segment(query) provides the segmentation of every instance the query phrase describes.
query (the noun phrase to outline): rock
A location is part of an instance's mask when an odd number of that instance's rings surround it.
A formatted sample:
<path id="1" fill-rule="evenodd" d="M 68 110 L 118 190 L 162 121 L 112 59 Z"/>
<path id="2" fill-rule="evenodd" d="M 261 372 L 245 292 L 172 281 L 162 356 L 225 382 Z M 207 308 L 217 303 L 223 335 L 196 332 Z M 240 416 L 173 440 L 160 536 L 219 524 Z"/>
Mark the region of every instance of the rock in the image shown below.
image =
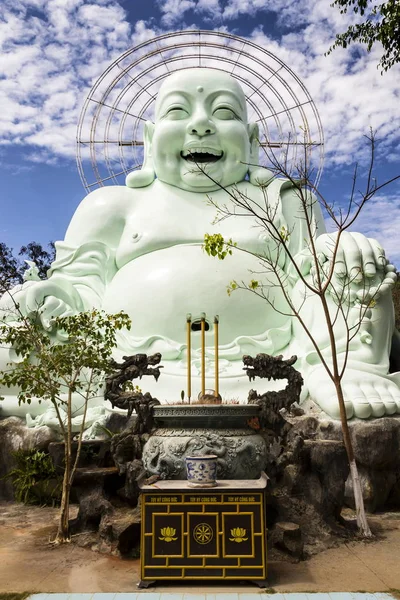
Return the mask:
<path id="1" fill-rule="evenodd" d="M 392 416 L 368 421 L 356 421 L 349 423 L 350 433 L 356 460 L 358 465 L 365 504 L 368 511 L 383 509 L 388 502 L 393 509 L 400 509 L 400 495 L 396 492 L 395 487 L 400 478 L 400 454 L 398 450 L 400 446 L 400 416 Z M 327 419 L 318 419 L 311 416 L 305 416 L 290 420 L 293 426 L 291 435 L 303 435 L 306 439 L 315 439 L 343 441 L 341 422 Z M 352 486 L 350 479 L 346 481 L 345 503 L 351 508 L 354 504 Z"/>
<path id="2" fill-rule="evenodd" d="M 371 421 L 354 423 L 351 429 L 351 435 L 356 459 L 357 463 L 366 467 L 379 470 L 393 470 L 400 469 L 400 418 L 396 417 L 388 417 Z"/>
<path id="3" fill-rule="evenodd" d="M 279 521 L 275 523 L 270 535 L 270 542 L 278 549 L 288 553 L 292 556 L 300 559 L 303 557 L 304 545 L 302 538 L 300 526 L 296 523 Z"/>
<path id="4" fill-rule="evenodd" d="M 296 401 L 295 403 L 291 405 L 290 410 L 290 414 L 294 416 L 303 416 L 305 413 L 306 412 L 302 409 Z"/>
<path id="5" fill-rule="evenodd" d="M 101 468 L 93 467 L 95 468 L 81 468 L 76 470 L 73 485 L 74 490 L 79 503 L 79 508 L 77 518 L 70 521 L 70 528 L 72 533 L 78 533 L 92 530 L 97 531 L 101 520 L 103 516 L 112 514 L 113 510 L 112 505 L 106 495 L 107 479 L 114 476 L 118 476 L 118 469 L 115 467 Z"/>
<path id="6" fill-rule="evenodd" d="M 279 442 L 281 452 L 276 451 L 273 458 L 269 452 L 269 462 L 266 471 L 271 478 L 271 482 L 267 489 L 267 517 L 268 527 L 271 531 L 270 540 L 276 552 L 282 552 L 289 556 L 297 558 L 317 553 L 336 543 L 338 537 L 347 537 L 348 533 L 339 517 L 344 503 L 345 484 L 349 471 L 346 452 L 342 442 L 337 440 L 315 439 L 318 428 L 318 420 L 311 417 L 299 417 L 300 424 L 295 422 L 286 439 Z M 275 526 L 280 522 L 293 524 L 289 527 Z"/>
<path id="7" fill-rule="evenodd" d="M 139 507 L 133 510 L 127 507 L 115 508 L 112 514 L 107 514 L 102 517 L 99 529 L 99 536 L 100 540 L 99 547 L 100 552 L 104 552 L 124 556 L 138 557 L 140 553 L 141 512 Z"/>
<path id="8" fill-rule="evenodd" d="M 374 512 L 379 509 L 383 509 L 386 505 L 389 497 L 398 479 L 397 473 L 390 471 L 380 471 L 369 469 L 360 465 L 358 469 L 363 496 L 365 507 L 368 512 Z M 350 475 L 346 481 L 345 496 L 345 502 L 348 507 L 355 508 L 353 487 Z"/>
<path id="9" fill-rule="evenodd" d="M 349 423 L 349 428 L 356 460 L 358 465 L 362 465 L 368 468 L 392 470 L 400 468 L 400 455 L 398 451 L 400 444 L 400 416 L 392 416 L 378 419 L 353 421 Z M 312 417 L 297 418 L 294 427 L 296 432 L 300 433 L 309 438 L 339 440 L 343 439 L 340 421 L 325 419 L 319 420 Z"/>
<path id="10" fill-rule="evenodd" d="M 45 426 L 34 428 L 28 428 L 23 420 L 16 417 L 11 417 L 0 420 L 0 500 L 14 500 L 14 494 L 12 481 L 1 479 L 14 468 L 16 464 L 13 453 L 19 450 L 29 450 L 35 448 L 39 450 L 48 450 L 49 444 L 53 441 L 59 439 L 59 434 Z"/>
<path id="11" fill-rule="evenodd" d="M 283 474 L 283 484 L 287 489 L 289 494 L 292 494 L 299 490 L 301 486 L 302 476 L 302 469 L 300 465 L 290 464 L 285 467 Z"/>
<path id="12" fill-rule="evenodd" d="M 125 486 L 118 491 L 118 496 L 132 506 L 137 507 L 140 491 L 137 481 L 138 478 L 145 475 L 145 471 L 141 459 L 136 459 L 133 461 L 125 465 Z"/>
<path id="13" fill-rule="evenodd" d="M 111 443 L 110 439 L 107 440 L 82 440 L 80 456 L 78 467 L 115 467 L 110 449 Z M 49 444 L 48 450 L 56 470 L 62 475 L 64 471 L 64 457 L 65 449 L 64 442 L 53 442 Z M 75 460 L 76 453 L 78 446 L 78 442 L 74 441 L 71 446 L 72 454 L 72 460 Z"/>
<path id="14" fill-rule="evenodd" d="M 391 351 L 390 356 L 390 360 L 389 373 L 396 373 L 400 371 L 400 341 L 396 335 L 393 338 Z"/>
<path id="15" fill-rule="evenodd" d="M 319 422 L 317 418 L 307 415 L 305 415 L 290 419 L 292 426 L 292 430 L 289 434 L 288 439 L 290 439 L 297 434 L 305 439 L 311 439 L 316 438 L 319 426 Z"/>
<path id="16" fill-rule="evenodd" d="M 346 453 L 342 442 L 327 440 L 305 440 L 301 448 L 301 455 L 291 464 L 285 466 L 281 483 L 288 495 L 303 497 L 315 508 L 322 519 L 328 520 L 333 518 L 338 519 L 344 503 L 345 484 L 349 471 Z"/>
<path id="17" fill-rule="evenodd" d="M 289 464 L 285 465 L 281 482 L 288 494 L 296 495 L 305 497 L 309 503 L 315 507 L 323 519 L 338 518 L 344 502 L 345 483 L 349 473 L 349 469 L 346 452 L 342 442 L 334 440 L 305 440 L 297 435 L 296 441 L 292 441 L 291 447 L 287 448 L 284 456 L 290 460 Z M 292 450 L 298 447 L 298 452 Z"/>
<path id="18" fill-rule="evenodd" d="M 399 474 L 398 472 L 396 481 L 387 499 L 386 506 L 390 509 L 392 509 L 399 510 L 400 506 L 400 472 Z"/>
<path id="19" fill-rule="evenodd" d="M 106 420 L 105 425 L 106 428 L 113 433 L 117 434 L 129 429 L 133 428 L 137 418 L 135 414 L 128 418 L 126 414 L 122 414 L 114 411 L 109 413 Z"/>
<path id="20" fill-rule="evenodd" d="M 114 463 L 119 469 L 119 473 L 125 473 L 127 464 L 137 459 L 141 459 L 142 455 L 142 444 L 148 439 L 148 435 L 139 436 L 130 429 L 114 436 L 111 440 L 111 446 L 110 448 Z"/>
<path id="21" fill-rule="evenodd" d="M 310 502 L 319 502 L 321 515 L 325 518 L 332 516 L 339 520 L 340 513 L 344 503 L 345 491 L 345 482 L 349 473 L 349 468 L 346 451 L 342 442 L 334 440 L 306 440 L 304 446 L 304 452 L 308 454 L 310 471 L 318 477 L 319 490 L 309 488 L 308 495 Z"/>

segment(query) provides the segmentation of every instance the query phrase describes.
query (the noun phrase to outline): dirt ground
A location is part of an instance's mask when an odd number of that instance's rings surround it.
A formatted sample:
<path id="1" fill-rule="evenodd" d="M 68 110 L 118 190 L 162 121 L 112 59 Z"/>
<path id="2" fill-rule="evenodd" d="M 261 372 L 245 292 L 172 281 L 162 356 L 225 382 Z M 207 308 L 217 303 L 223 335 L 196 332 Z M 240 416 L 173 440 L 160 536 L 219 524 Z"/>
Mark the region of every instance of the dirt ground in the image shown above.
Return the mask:
<path id="1" fill-rule="evenodd" d="M 73 543 L 54 548 L 49 542 L 56 530 L 57 509 L 32 507 L 3 502 L 0 506 L 0 592 L 92 592 L 136 592 L 140 569 L 138 559 L 123 560 L 94 552 L 89 549 L 79 547 Z M 272 561 L 268 564 L 270 588 L 277 592 L 386 591 L 400 588 L 400 513 L 386 513 L 370 516 L 370 524 L 375 534 L 373 541 L 344 543 L 337 547 L 325 551 L 304 562 L 294 563 Z M 201 584 L 201 592 L 226 591 L 254 592 L 257 588 L 250 584 Z M 172 583 L 157 585 L 157 591 L 193 591 L 193 586 Z"/>

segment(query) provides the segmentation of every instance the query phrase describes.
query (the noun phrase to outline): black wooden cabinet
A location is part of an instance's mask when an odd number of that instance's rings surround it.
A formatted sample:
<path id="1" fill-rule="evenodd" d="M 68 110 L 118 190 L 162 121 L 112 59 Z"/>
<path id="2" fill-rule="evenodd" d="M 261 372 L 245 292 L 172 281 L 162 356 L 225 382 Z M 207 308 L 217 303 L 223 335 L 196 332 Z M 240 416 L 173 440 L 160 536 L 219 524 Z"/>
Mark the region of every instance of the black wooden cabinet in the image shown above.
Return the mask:
<path id="1" fill-rule="evenodd" d="M 219 580 L 253 580 L 261 586 L 266 585 L 266 546 L 265 501 L 264 497 L 267 478 L 264 474 L 259 480 L 232 480 L 220 481 L 216 487 L 209 489 L 190 488 L 186 481 L 160 481 L 152 485 L 141 485 L 142 521 L 141 546 L 141 588 L 158 580 L 185 580 L 196 579 Z"/>

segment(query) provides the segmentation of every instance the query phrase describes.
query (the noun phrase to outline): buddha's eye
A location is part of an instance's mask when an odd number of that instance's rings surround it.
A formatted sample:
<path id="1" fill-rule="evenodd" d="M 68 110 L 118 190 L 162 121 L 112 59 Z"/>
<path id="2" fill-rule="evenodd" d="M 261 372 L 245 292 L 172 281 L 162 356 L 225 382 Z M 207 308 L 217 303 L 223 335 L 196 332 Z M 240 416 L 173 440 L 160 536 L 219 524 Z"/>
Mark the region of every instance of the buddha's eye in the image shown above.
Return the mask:
<path id="1" fill-rule="evenodd" d="M 166 112 L 165 116 L 172 120 L 177 120 L 187 118 L 188 114 L 187 110 L 182 107 L 178 106 L 174 106 L 169 108 Z"/>
<path id="2" fill-rule="evenodd" d="M 219 107 L 214 110 L 212 115 L 219 119 L 223 120 L 227 120 L 236 119 L 237 117 L 236 113 L 230 108 L 228 107 L 222 106 L 224 107 Z"/>

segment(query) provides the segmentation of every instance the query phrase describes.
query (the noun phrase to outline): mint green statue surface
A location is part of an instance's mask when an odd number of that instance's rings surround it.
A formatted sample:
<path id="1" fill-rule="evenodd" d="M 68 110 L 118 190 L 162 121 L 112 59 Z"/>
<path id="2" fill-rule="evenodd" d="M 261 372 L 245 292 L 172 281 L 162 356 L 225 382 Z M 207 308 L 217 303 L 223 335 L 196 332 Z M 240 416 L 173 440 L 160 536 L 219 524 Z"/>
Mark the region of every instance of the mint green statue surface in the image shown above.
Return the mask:
<path id="1" fill-rule="evenodd" d="M 273 243 L 251 217 L 235 216 L 213 225 L 215 207 L 206 202 L 210 194 L 215 202 L 230 206 L 230 198 L 224 189 L 234 185 L 246 193 L 252 203 L 261 206 L 264 200 L 259 184 L 267 186 L 268 200 L 276 215 L 276 224 L 292 231 L 289 242 L 292 255 L 304 254 L 308 236 L 303 220 L 299 219 L 299 199 L 289 181 L 274 178 L 268 170 L 258 167 L 258 125 L 248 123 L 245 96 L 237 81 L 224 72 L 198 68 L 174 73 L 165 80 L 158 94 L 154 123 L 145 124 L 145 159 L 142 169 L 127 176 L 126 187 L 103 187 L 91 193 L 83 200 L 73 217 L 63 242 L 56 243 L 57 254 L 46 281 L 29 281 L 11 292 L 26 315 L 41 305 L 42 326 L 50 332 L 53 317 L 96 307 L 111 313 L 124 309 L 132 319 L 132 330 L 120 333 L 116 358 L 126 354 L 162 352 L 164 369 L 159 382 L 145 381 L 145 388 L 161 400 L 177 401 L 186 385 L 186 314 L 191 313 L 194 321 L 204 312 L 211 321 L 214 315 L 220 315 L 220 390 L 223 397 L 246 400 L 250 385 L 243 371 L 242 354 L 298 354 L 298 366 L 305 380 L 305 391 L 328 415 L 337 418 L 339 413 L 335 391 L 301 326 L 294 319 L 284 315 L 286 305 L 282 292 L 269 275 L 270 298 L 281 312 L 277 312 L 264 300 L 242 289 L 227 295 L 227 285 L 233 280 L 251 280 L 250 271 L 259 271 L 258 260 L 251 255 L 239 251 L 221 261 L 209 258 L 202 248 L 205 233 L 219 233 L 251 251 L 262 253 L 268 248 L 273 252 Z M 360 234 L 346 233 L 342 238 L 339 258 L 349 270 L 358 265 L 364 275 L 383 283 L 378 303 L 351 344 L 344 384 L 348 417 L 365 418 L 400 413 L 400 374 L 389 375 L 389 354 L 394 333 L 394 317 L 390 291 L 395 275 L 378 243 Z M 303 315 L 321 349 L 329 356 L 329 340 L 317 299 L 309 296 Z M 319 209 L 314 207 L 314 225 L 319 253 L 328 258 L 330 242 Z M 1 415 L 24 415 L 27 408 L 17 406 L 16 390 L 2 390 L 5 399 L 1 404 Z M 200 352 L 192 350 L 193 396 L 200 390 Z M 207 350 L 207 387 L 211 387 L 214 365 L 213 338 L 209 336 Z M 294 299 L 299 303 L 304 300 L 302 284 L 291 274 L 290 287 Z M 48 410 L 46 405 L 32 402 L 28 412 L 35 417 Z M 1 350 L 0 369 L 13 358 L 12 351 Z M 344 350 L 341 338 L 345 324 L 337 323 L 338 350 Z M 280 256 L 279 265 L 284 274 L 290 266 L 285 256 Z M 192 332 L 193 348 L 200 348 L 200 333 Z M 10 305 L 9 294 L 1 299 L 5 316 Z M 195 165 L 204 162 L 207 175 Z M 264 380 L 258 391 L 266 391 Z"/>

